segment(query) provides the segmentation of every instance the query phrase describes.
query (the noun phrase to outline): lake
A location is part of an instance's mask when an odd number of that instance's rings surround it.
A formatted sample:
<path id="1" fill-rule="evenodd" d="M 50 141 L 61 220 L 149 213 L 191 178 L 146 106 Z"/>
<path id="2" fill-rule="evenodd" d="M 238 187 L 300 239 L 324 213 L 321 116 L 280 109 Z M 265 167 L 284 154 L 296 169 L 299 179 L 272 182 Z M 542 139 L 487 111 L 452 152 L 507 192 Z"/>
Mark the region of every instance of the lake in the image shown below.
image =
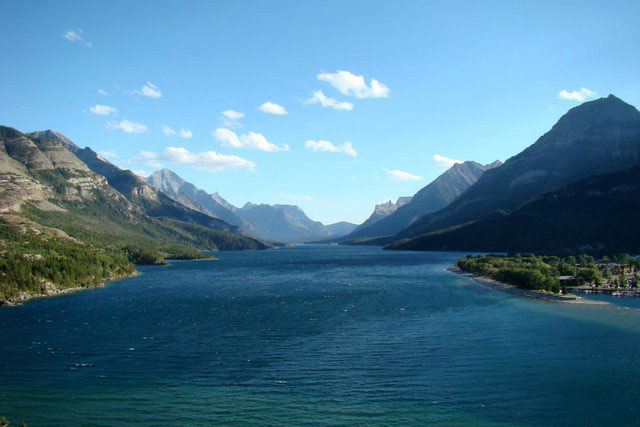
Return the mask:
<path id="1" fill-rule="evenodd" d="M 310 424 L 315 425 L 357 424 L 378 425 L 416 424 L 489 425 L 636 425 L 640 411 L 640 313 L 635 302 L 626 303 L 624 298 L 609 298 L 613 305 L 563 304 L 529 300 L 492 290 L 445 269 L 462 254 L 384 251 L 379 248 L 303 245 L 277 250 L 217 253 L 215 261 L 176 261 L 165 267 L 140 267 L 141 276 L 113 282 L 100 289 L 31 301 L 19 307 L 0 308 L 0 415 L 31 426 L 112 425 Z"/>

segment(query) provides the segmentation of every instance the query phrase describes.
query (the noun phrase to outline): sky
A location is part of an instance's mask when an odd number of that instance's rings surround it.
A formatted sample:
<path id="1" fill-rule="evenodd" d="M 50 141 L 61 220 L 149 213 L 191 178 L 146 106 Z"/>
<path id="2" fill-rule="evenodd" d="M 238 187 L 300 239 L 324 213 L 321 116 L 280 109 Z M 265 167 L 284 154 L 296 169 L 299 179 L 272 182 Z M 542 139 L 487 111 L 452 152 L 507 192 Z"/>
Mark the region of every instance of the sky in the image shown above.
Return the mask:
<path id="1" fill-rule="evenodd" d="M 508 159 L 534 142 L 569 109 L 583 102 L 613 93 L 632 105 L 640 106 L 640 10 L 639 1 L 347 1 L 302 2 L 298 1 L 47 1 L 0 1 L 3 23 L 0 27 L 0 123 L 24 131 L 52 129 L 63 133 L 81 147 L 89 146 L 118 166 L 145 175 L 165 166 L 209 193 L 216 192 L 238 207 L 246 203 L 297 204 L 313 219 L 327 224 L 343 220 L 360 223 L 370 215 L 376 203 L 414 194 L 457 161 L 473 160 L 482 163 Z"/>

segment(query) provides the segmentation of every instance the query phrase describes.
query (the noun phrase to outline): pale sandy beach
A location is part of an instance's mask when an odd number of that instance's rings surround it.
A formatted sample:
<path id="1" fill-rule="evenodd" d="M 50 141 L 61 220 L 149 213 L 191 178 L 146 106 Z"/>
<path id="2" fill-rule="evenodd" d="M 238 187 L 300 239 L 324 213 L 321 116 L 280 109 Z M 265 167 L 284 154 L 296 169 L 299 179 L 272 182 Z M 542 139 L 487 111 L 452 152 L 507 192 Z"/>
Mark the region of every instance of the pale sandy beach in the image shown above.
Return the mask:
<path id="1" fill-rule="evenodd" d="M 608 302 L 589 300 L 573 294 L 563 297 L 545 294 L 524 289 L 511 285 L 483 276 L 472 273 L 463 272 L 459 267 L 453 266 L 446 269 L 450 271 L 472 279 L 476 282 L 496 290 L 506 292 L 514 295 L 546 301 L 553 302 L 579 304 L 600 305 L 609 304 Z"/>

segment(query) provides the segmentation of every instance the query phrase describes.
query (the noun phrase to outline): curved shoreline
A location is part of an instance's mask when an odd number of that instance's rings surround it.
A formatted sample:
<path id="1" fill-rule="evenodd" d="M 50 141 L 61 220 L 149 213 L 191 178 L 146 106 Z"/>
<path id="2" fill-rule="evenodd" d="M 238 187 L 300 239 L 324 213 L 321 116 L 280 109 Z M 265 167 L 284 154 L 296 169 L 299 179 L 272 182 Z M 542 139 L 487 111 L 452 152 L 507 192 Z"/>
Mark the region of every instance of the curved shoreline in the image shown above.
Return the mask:
<path id="1" fill-rule="evenodd" d="M 109 283 L 118 280 L 134 277 L 140 274 L 137 270 L 132 273 L 111 278 L 104 281 L 95 286 L 89 287 L 74 287 L 61 289 L 49 290 L 45 292 L 37 294 L 33 294 L 19 293 L 16 297 L 9 299 L 0 301 L 0 307 L 15 307 L 24 304 L 24 303 L 35 299 L 51 297 L 67 294 L 83 291 L 86 291 L 104 287 Z"/>
<path id="2" fill-rule="evenodd" d="M 569 297 L 564 297 L 539 293 L 537 292 L 516 287 L 516 286 L 497 281 L 488 277 L 473 273 L 464 272 L 458 266 L 452 266 L 447 268 L 447 270 L 465 277 L 467 277 L 482 285 L 486 286 L 492 289 L 512 294 L 518 296 L 544 301 L 551 302 L 573 304 L 602 305 L 608 305 L 608 302 L 591 300 L 586 299 L 579 296 Z"/>

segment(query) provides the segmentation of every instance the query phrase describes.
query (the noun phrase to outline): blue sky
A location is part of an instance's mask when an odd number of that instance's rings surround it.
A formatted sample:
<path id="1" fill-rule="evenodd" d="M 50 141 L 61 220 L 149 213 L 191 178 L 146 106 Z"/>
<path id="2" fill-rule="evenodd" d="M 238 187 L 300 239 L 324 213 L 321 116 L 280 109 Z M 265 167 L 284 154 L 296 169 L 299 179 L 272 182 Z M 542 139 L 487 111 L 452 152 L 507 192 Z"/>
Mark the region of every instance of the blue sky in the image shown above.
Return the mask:
<path id="1" fill-rule="evenodd" d="M 3 59 L 0 69 L 0 123 L 25 131 L 52 129 L 62 132 L 79 145 L 91 147 L 122 167 L 149 174 L 161 164 L 209 192 L 217 191 L 236 206 L 251 202 L 299 204 L 311 218 L 329 223 L 341 220 L 361 222 L 372 212 L 373 204 L 414 193 L 442 172 L 447 159 L 486 162 L 505 160 L 532 143 L 569 109 L 586 100 L 613 93 L 635 106 L 640 106 L 640 2 L 594 1 L 378 2 L 223 1 L 48 2 L 3 2 L 0 35 Z"/>

